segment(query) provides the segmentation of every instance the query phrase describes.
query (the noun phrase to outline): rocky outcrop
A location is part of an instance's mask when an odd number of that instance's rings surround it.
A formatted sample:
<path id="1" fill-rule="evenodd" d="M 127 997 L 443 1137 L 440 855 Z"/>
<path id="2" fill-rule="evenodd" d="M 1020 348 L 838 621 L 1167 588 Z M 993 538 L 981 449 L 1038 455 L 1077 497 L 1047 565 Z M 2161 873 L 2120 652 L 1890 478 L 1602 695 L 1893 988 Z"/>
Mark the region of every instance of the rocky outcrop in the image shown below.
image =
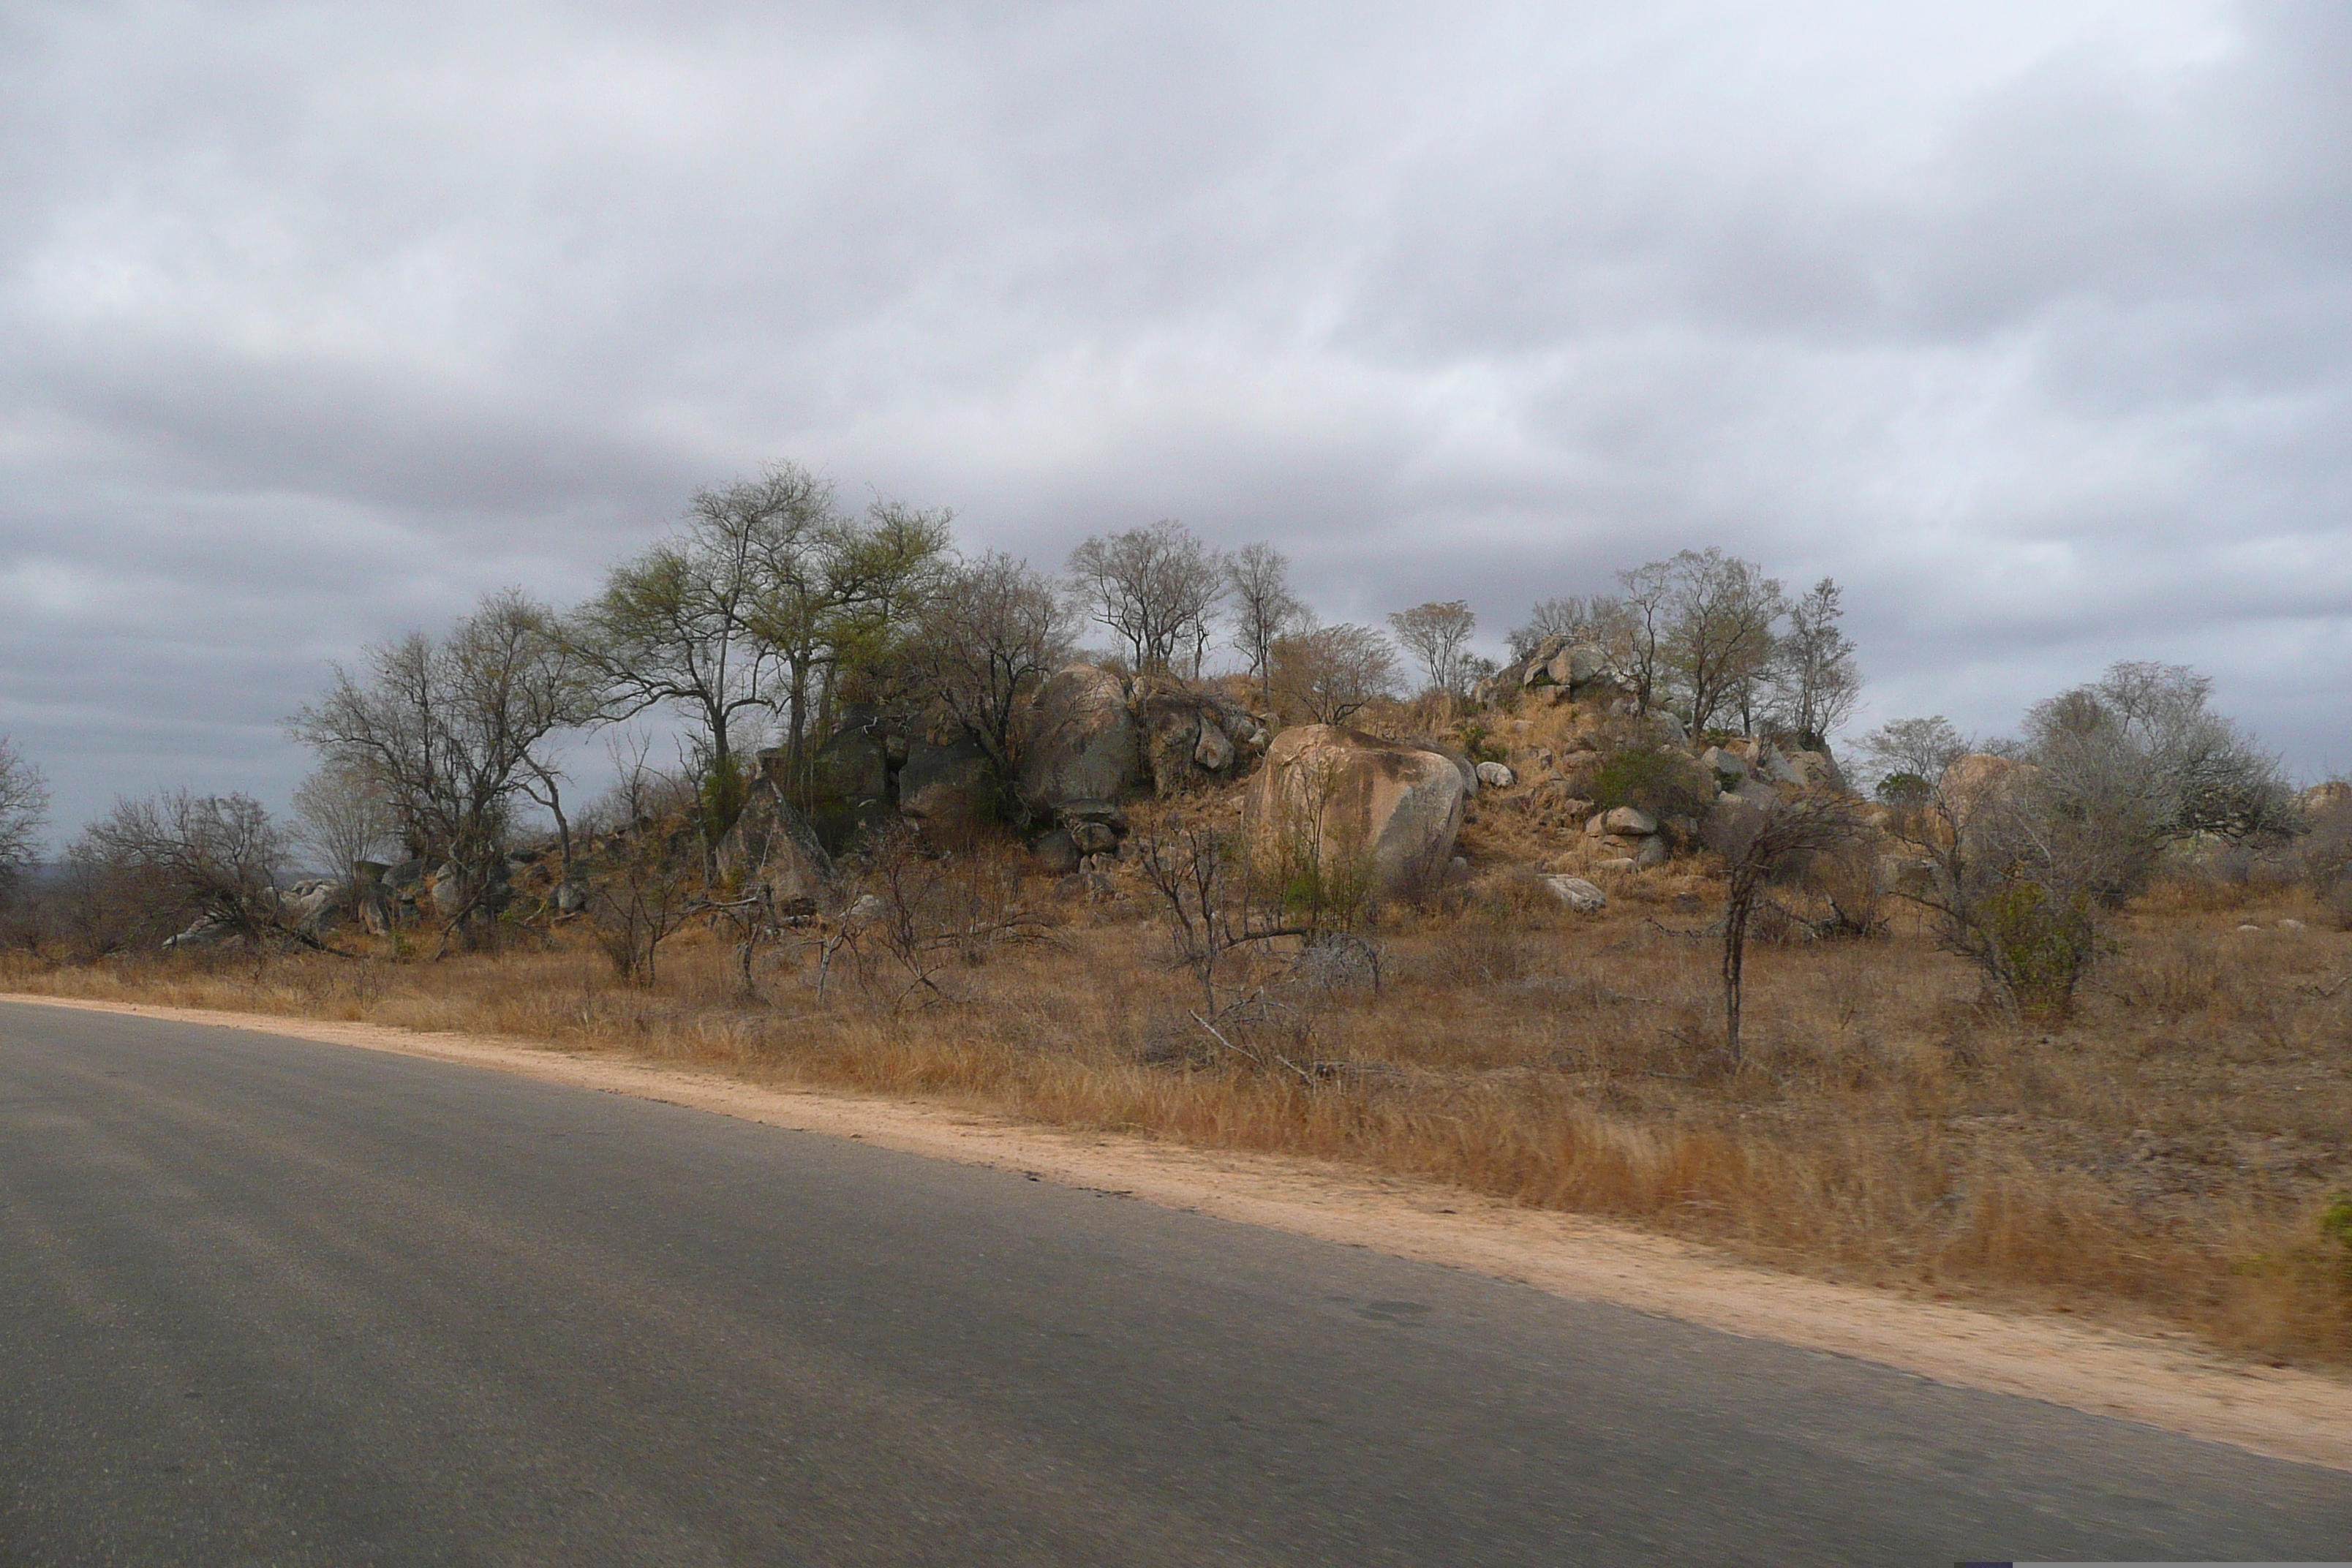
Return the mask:
<path id="1" fill-rule="evenodd" d="M 1499 762 L 1489 761 L 1478 763 L 1475 773 L 1482 784 L 1489 788 L 1511 788 L 1517 783 L 1516 773 L 1507 764 Z"/>
<path id="2" fill-rule="evenodd" d="M 1310 725 L 1286 730 L 1275 738 L 1244 800 L 1244 823 L 1254 858 L 1272 868 L 1304 861 L 1329 877 L 1354 870 L 1367 878 L 1375 894 L 1413 893 L 1440 880 L 1452 856 L 1467 795 L 1460 770 L 1445 756 L 1402 742 L 1381 740 L 1339 726 Z"/>
<path id="3" fill-rule="evenodd" d="M 1629 805 L 1594 813 L 1584 827 L 1590 851 L 1601 857 L 1592 863 L 1597 869 L 1623 870 L 1646 869 L 1664 862 L 1670 852 L 1659 821 L 1650 814 Z"/>
<path id="4" fill-rule="evenodd" d="M 1475 799 L 1482 784 L 1477 763 L 1455 745 L 1428 734 L 1416 734 L 1401 738 L 1401 743 L 1444 757 L 1454 765 L 1463 780 L 1466 797 Z"/>
<path id="5" fill-rule="evenodd" d="M 813 913 L 826 898 L 835 872 L 830 857 L 800 812 L 791 804 L 773 770 L 764 765 L 736 820 L 718 844 L 713 858 L 719 876 L 747 891 L 764 890 L 781 910 L 792 913 Z"/>
<path id="6" fill-rule="evenodd" d="M 828 853 L 838 856 L 854 843 L 860 830 L 877 829 L 888 819 L 894 805 L 891 761 L 881 712 L 871 706 L 856 705 L 845 711 L 838 728 L 811 757 L 804 818 Z"/>
<path id="7" fill-rule="evenodd" d="M 917 738 L 909 742 L 908 759 L 897 776 L 898 807 L 900 815 L 931 831 L 967 832 L 1003 816 L 992 764 L 979 742 L 965 738 L 941 744 Z"/>
<path id="8" fill-rule="evenodd" d="M 1264 727 L 1240 702 L 1222 692 L 1158 677 L 1139 677 L 1129 694 L 1129 708 L 1139 742 L 1143 764 L 1155 794 L 1163 798 L 1239 778 L 1264 750 L 1267 739 Z"/>
<path id="9" fill-rule="evenodd" d="M 1476 685 L 1472 693 L 1475 700 L 1491 703 L 1519 691 L 1556 691 L 1575 702 L 1616 700 L 1633 689 L 1632 682 L 1620 674 L 1605 648 L 1565 636 L 1554 636 L 1541 641 L 1527 658 L 1508 666 Z"/>
<path id="10" fill-rule="evenodd" d="M 1067 801 L 1117 799 L 1133 791 L 1143 780 L 1136 722 L 1129 708 L 1125 684 L 1114 672 L 1076 663 L 1058 670 L 1045 681 L 1033 707 L 1032 727 L 1021 771 L 1020 794 L 1031 809 L 1050 816 Z"/>

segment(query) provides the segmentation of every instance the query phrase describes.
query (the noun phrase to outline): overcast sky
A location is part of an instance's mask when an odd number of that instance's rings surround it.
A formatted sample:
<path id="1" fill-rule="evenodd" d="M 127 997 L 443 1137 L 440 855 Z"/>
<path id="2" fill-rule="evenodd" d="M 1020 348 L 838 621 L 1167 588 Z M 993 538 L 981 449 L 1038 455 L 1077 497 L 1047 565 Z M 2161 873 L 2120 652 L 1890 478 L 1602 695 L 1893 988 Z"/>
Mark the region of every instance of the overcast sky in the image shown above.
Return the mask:
<path id="1" fill-rule="evenodd" d="M 1377 5 L 906 4 L 0 5 L 0 722 L 51 774 L 67 831 L 123 793 L 182 783 L 281 799 L 308 762 L 278 731 L 333 659 L 513 583 L 561 603 L 673 522 L 688 490 L 787 458 L 914 504 L 953 506 L 962 538 L 1056 565 L 1081 535 L 1176 516 L 1221 544 L 1273 539 L 1328 618 L 1366 618 L 1431 597 L 1467 596 L 1491 647 L 1536 597 L 1606 586 L 1615 570 L 1685 546 L 1723 545 L 1792 583 L 1843 582 L 1878 719 L 1938 710 L 1985 730 L 2121 657 L 2188 661 L 2305 776 L 2352 766 L 2345 675 L 2352 658 L 2352 5 L 2137 0 Z"/>

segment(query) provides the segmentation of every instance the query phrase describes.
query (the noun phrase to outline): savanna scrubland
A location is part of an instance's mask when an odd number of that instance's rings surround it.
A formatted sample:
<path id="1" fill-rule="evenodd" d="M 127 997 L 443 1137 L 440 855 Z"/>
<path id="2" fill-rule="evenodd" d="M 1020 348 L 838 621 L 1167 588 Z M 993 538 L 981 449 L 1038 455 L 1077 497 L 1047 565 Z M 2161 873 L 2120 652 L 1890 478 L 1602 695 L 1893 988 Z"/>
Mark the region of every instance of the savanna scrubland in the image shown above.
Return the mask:
<path id="1" fill-rule="evenodd" d="M 783 1080 L 955 1100 L 1057 1124 L 1327 1158 L 1654 1226 L 1785 1267 L 1915 1292 L 2177 1324 L 2241 1355 L 2314 1365 L 2352 1360 L 2352 790 L 2291 787 L 2189 670 L 2137 663 L 2024 709 L 2016 736 L 1972 739 L 1934 718 L 1893 722 L 1832 748 L 1861 682 L 1833 583 L 1791 597 L 1751 563 L 1708 551 L 1628 570 L 1608 595 L 1538 604 L 1500 668 L 1471 657 L 1466 605 L 1416 605 L 1381 628 L 1316 625 L 1268 546 L 1222 556 L 1172 524 L 1087 541 L 1058 578 L 999 555 L 957 558 L 945 516 L 886 506 L 847 516 L 812 475 L 789 468 L 696 499 L 686 526 L 571 612 L 499 595 L 460 626 L 375 650 L 289 723 L 322 762 L 286 825 L 242 796 L 126 800 L 14 900 L 9 989 L 500 1034 Z M 576 803 L 564 741 L 615 735 L 606 791 Z M 674 766 L 628 721 L 659 710 L 678 726 Z M 30 769 L 12 757 L 16 821 L 38 805 Z"/>

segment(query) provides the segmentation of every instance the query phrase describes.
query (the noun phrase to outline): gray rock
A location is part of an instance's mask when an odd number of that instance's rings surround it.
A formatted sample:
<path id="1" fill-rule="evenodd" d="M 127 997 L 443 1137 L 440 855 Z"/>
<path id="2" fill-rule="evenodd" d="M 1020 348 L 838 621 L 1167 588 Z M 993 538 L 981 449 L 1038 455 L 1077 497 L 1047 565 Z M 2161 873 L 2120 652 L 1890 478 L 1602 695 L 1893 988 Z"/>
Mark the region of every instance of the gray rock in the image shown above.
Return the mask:
<path id="1" fill-rule="evenodd" d="M 576 914 L 587 908 L 590 898 L 589 885 L 576 879 L 566 879 L 557 885 L 554 890 L 554 905 L 559 914 L 565 915 Z"/>
<path id="2" fill-rule="evenodd" d="M 1129 832 L 1129 823 L 1123 808 L 1115 801 L 1099 799 L 1079 799 L 1065 802 L 1058 807 L 1057 815 L 1063 823 L 1092 822 L 1103 824 L 1122 837 Z"/>
<path id="3" fill-rule="evenodd" d="M 900 815 L 929 828 L 969 829 L 997 816 L 993 769 L 984 750 L 975 742 L 965 738 L 943 745 L 919 739 L 910 741 L 908 760 L 898 774 Z"/>
<path id="4" fill-rule="evenodd" d="M 1042 871 L 1056 877 L 1068 875 L 1077 869 L 1081 854 L 1068 829 L 1055 829 L 1040 837 L 1030 846 Z"/>
<path id="5" fill-rule="evenodd" d="M 875 894 L 869 893 L 861 896 L 852 903 L 843 916 L 844 927 L 854 928 L 867 926 L 887 918 L 890 908 L 884 900 Z"/>
<path id="6" fill-rule="evenodd" d="M 1305 943 L 1295 957 L 1287 978 L 1297 984 L 1321 989 L 1376 990 L 1381 981 L 1381 964 L 1380 951 L 1365 939 L 1346 933 L 1324 933 Z"/>
<path id="7" fill-rule="evenodd" d="M 734 823 L 717 847 L 713 858 L 721 879 L 738 883 L 746 892 L 762 889 L 781 910 L 796 913 L 813 912 L 826 895 L 835 873 L 832 860 L 813 830 L 791 803 L 774 773 L 763 771 Z"/>
<path id="8" fill-rule="evenodd" d="M 1606 907 L 1607 900 L 1602 891 L 1590 881 L 1573 876 L 1553 875 L 1543 878 L 1544 883 L 1549 892 L 1570 910 L 1580 913 L 1595 913 Z"/>
<path id="9" fill-rule="evenodd" d="M 1749 778 L 1749 768 L 1746 760 L 1736 753 L 1718 747 L 1709 747 L 1699 758 L 1700 763 L 1717 781 L 1720 788 L 1726 791 L 1736 790 L 1738 784 Z"/>
<path id="10" fill-rule="evenodd" d="M 163 941 L 161 947 L 171 952 L 216 948 L 240 940 L 234 921 L 223 916 L 208 913 L 199 917 L 188 927 Z"/>
<path id="11" fill-rule="evenodd" d="M 1259 725 L 1240 703 L 1219 689 L 1146 675 L 1134 680 L 1128 695 L 1144 768 L 1156 795 L 1163 798 L 1188 793 L 1232 777 L 1261 746 Z"/>
<path id="12" fill-rule="evenodd" d="M 1630 805 L 1622 805 L 1607 812 L 1600 819 L 1603 824 L 1603 832 L 1628 837 L 1641 837 L 1655 834 L 1658 826 L 1656 820 L 1647 813 Z"/>
<path id="13" fill-rule="evenodd" d="M 1033 708 L 1034 730 L 1022 768 L 1021 792 L 1034 808 L 1052 813 L 1067 800 L 1116 799 L 1131 792 L 1142 780 L 1136 724 L 1129 707 L 1125 685 L 1117 675 L 1091 665 L 1075 664 L 1057 671 L 1045 681 Z"/>
<path id="14" fill-rule="evenodd" d="M 846 710 L 837 729 L 811 757 L 804 818 L 823 847 L 831 854 L 840 854 L 855 842 L 860 830 L 877 828 L 887 820 L 891 810 L 890 757 L 878 709 L 860 703 Z M 762 773 L 772 772 L 781 760 L 780 753 L 761 752 Z"/>
<path id="15" fill-rule="evenodd" d="M 1478 763 L 1476 771 L 1479 781 L 1488 788 L 1508 788 L 1516 785 L 1517 778 L 1512 769 L 1505 763 L 1490 761 Z"/>
<path id="16" fill-rule="evenodd" d="M 1118 847 L 1118 837 L 1108 825 L 1097 821 L 1081 820 L 1069 824 L 1065 830 L 1078 853 L 1087 856 L 1115 854 Z"/>

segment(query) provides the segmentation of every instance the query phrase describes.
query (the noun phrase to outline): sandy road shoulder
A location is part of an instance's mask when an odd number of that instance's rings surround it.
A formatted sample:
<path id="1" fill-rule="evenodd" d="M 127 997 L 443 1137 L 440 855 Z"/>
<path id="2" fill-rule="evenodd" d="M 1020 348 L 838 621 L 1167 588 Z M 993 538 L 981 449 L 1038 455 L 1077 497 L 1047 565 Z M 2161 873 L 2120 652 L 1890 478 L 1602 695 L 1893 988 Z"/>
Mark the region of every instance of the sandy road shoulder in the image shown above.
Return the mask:
<path id="1" fill-rule="evenodd" d="M 653 1099 L 788 1129 L 850 1138 L 915 1154 L 1030 1173 L 1044 1179 L 1521 1282 L 1565 1298 L 1613 1303 L 1739 1334 L 1864 1360 L 1958 1386 L 2035 1398 L 2282 1458 L 2352 1471 L 2352 1384 L 2295 1370 L 2243 1367 L 2201 1349 L 2189 1336 L 2144 1336 L 2040 1317 L 1902 1299 L 1727 1262 L 1704 1248 L 1609 1223 L 1517 1207 L 1433 1184 L 1355 1173 L 1306 1160 L 1226 1152 L 1044 1127 L 929 1104 L 777 1087 L 497 1037 L 415 1032 L 381 1026 L 13 994 L 0 1000 L 224 1026 L 483 1068 L 570 1086 Z"/>

